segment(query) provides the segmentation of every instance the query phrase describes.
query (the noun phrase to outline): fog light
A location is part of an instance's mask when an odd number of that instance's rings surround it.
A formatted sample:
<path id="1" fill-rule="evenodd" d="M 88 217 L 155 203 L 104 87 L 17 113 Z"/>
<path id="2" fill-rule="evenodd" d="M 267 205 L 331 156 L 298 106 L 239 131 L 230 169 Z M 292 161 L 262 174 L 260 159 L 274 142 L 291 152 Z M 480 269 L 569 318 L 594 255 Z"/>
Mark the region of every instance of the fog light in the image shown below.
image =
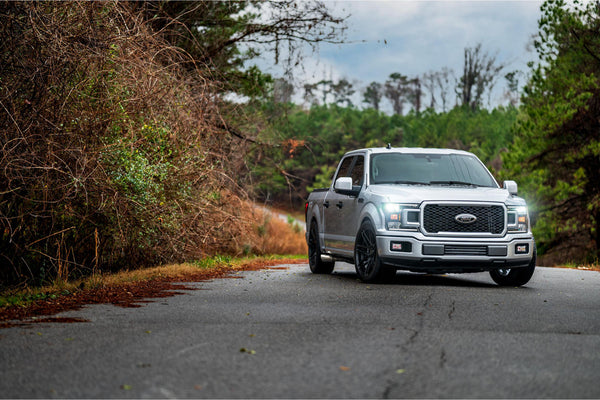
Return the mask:
<path id="1" fill-rule="evenodd" d="M 412 244 L 409 242 L 391 242 L 390 245 L 390 249 L 391 251 L 404 252 L 412 252 Z"/>
<path id="2" fill-rule="evenodd" d="M 515 247 L 515 253 L 518 254 L 527 254 L 529 251 L 529 245 L 527 244 L 516 244 Z"/>

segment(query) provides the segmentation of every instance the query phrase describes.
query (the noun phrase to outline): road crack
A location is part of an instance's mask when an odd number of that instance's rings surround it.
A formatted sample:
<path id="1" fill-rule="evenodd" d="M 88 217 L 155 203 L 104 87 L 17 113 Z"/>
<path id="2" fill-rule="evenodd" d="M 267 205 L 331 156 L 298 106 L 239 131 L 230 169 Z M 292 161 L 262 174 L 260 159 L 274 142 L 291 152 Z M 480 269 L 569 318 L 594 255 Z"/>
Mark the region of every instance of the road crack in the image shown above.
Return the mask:
<path id="1" fill-rule="evenodd" d="M 381 398 L 385 399 L 389 399 L 391 391 L 398 386 L 398 383 L 388 381 L 388 384 L 382 394 Z"/>
<path id="2" fill-rule="evenodd" d="M 450 310 L 448 314 L 448 318 L 451 320 L 453 316 L 453 314 L 455 311 L 455 301 L 453 300 L 451 305 Z"/>
<path id="3" fill-rule="evenodd" d="M 418 324 L 417 329 L 413 331 L 412 335 L 410 336 L 405 344 L 406 345 L 412 344 L 416 339 L 418 337 L 424 326 L 424 319 L 425 313 L 432 300 L 433 296 L 433 292 L 430 292 L 425 300 L 422 305 L 423 310 L 417 313 L 419 316 L 419 320 Z"/>
<path id="4" fill-rule="evenodd" d="M 444 348 L 441 349 L 441 350 L 439 366 L 441 369 L 444 368 L 447 361 L 446 357 L 446 353 Z"/>

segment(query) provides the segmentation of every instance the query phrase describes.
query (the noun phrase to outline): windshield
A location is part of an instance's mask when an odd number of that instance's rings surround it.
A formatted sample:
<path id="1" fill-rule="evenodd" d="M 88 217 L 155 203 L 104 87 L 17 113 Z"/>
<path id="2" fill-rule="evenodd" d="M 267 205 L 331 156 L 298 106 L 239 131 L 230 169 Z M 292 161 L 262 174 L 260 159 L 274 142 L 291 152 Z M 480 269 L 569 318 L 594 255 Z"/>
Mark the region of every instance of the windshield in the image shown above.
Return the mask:
<path id="1" fill-rule="evenodd" d="M 476 157 L 468 155 L 456 154 L 417 154 L 395 153 L 384 153 L 371 156 L 370 170 L 371 184 L 402 184 L 425 185 L 468 185 L 488 187 L 498 187 L 492 176 Z"/>

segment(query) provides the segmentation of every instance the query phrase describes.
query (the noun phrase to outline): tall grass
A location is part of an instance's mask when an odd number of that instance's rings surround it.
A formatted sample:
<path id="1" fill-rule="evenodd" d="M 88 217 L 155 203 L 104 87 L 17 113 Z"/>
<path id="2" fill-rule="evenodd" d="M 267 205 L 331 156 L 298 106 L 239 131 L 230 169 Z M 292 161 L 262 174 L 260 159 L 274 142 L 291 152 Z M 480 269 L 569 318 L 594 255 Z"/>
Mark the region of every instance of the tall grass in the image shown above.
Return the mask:
<path id="1" fill-rule="evenodd" d="M 268 214 L 264 214 L 262 218 L 263 224 L 258 226 L 259 231 L 263 233 L 259 236 L 257 253 L 261 254 L 307 254 L 307 246 L 304 234 L 304 230 L 299 227 L 293 219 L 287 222 Z"/>

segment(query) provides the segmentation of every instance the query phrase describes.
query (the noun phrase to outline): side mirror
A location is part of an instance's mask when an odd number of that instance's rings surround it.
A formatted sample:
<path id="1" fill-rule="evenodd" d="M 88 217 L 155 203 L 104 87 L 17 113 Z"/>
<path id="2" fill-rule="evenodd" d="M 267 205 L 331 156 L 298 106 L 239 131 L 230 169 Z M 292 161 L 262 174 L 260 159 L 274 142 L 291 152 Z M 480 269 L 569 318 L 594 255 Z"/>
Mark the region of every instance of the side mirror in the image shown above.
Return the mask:
<path id="1" fill-rule="evenodd" d="M 518 191 L 518 187 L 516 182 L 511 180 L 507 180 L 503 182 L 504 189 L 505 189 L 512 195 L 516 195 Z"/>
<path id="2" fill-rule="evenodd" d="M 348 177 L 341 177 L 336 180 L 334 185 L 334 189 L 337 191 L 347 191 L 352 190 L 352 178 Z"/>
<path id="3" fill-rule="evenodd" d="M 352 179 L 351 177 L 341 177 L 336 180 L 334 184 L 334 190 L 339 193 L 354 196 L 358 195 L 359 191 L 355 190 L 353 190 Z"/>

